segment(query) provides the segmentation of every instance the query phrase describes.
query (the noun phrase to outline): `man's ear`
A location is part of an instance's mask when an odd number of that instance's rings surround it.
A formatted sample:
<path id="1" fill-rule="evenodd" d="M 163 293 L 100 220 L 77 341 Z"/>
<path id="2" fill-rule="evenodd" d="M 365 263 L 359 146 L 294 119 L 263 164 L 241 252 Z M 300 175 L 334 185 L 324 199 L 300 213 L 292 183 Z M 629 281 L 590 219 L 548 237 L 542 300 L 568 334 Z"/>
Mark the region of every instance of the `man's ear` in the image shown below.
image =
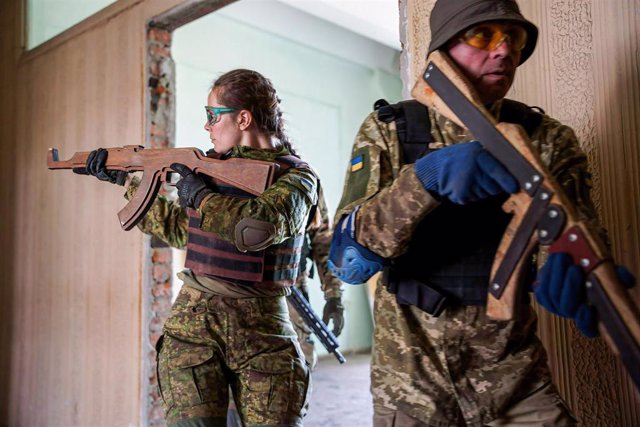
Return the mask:
<path id="1" fill-rule="evenodd" d="M 237 122 L 241 130 L 245 130 L 249 128 L 253 122 L 253 118 L 251 112 L 247 110 L 242 110 L 238 113 L 237 118 Z"/>

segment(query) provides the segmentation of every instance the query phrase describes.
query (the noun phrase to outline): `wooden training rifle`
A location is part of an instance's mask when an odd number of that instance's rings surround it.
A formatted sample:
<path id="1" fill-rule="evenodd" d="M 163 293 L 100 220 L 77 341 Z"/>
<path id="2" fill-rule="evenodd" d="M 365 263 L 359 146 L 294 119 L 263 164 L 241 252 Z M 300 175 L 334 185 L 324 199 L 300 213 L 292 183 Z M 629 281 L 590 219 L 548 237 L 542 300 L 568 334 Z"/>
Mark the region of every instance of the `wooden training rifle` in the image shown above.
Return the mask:
<path id="1" fill-rule="evenodd" d="M 438 111 L 469 131 L 516 179 L 520 186 L 520 191 L 512 195 L 503 206 L 504 211 L 514 215 L 506 230 L 497 252 L 492 268 L 487 305 L 487 316 L 500 320 L 513 319 L 519 295 L 519 287 L 526 260 L 538 244 L 550 245 L 549 252 L 568 252 L 574 263 L 582 268 L 587 279 L 585 283 L 588 301 L 598 312 L 600 332 L 614 352 L 619 355 L 637 389 L 640 390 L 640 316 L 638 308 L 617 276 L 614 263 L 598 233 L 580 219 L 573 205 L 532 147 L 527 135 L 519 124 L 497 123 L 480 102 L 475 90 L 445 53 L 437 51 L 428 56 L 426 70 L 413 89 L 412 94 L 416 100 Z"/>
<path id="2" fill-rule="evenodd" d="M 276 163 L 249 159 L 233 158 L 223 160 L 207 157 L 197 148 L 146 148 L 136 145 L 130 145 L 122 147 L 109 148 L 105 167 L 110 170 L 121 170 L 129 172 L 144 172 L 137 190 L 127 205 L 117 213 L 123 229 L 130 230 L 142 219 L 151 206 L 162 184 L 169 181 L 169 175 L 174 171 L 169 167 L 173 163 L 182 163 L 195 172 L 210 176 L 214 180 L 240 189 L 254 195 L 260 195 L 273 181 L 278 167 Z M 49 148 L 47 158 L 48 169 L 63 169 L 84 168 L 90 152 L 76 152 L 70 160 L 60 161 L 57 148 Z"/>

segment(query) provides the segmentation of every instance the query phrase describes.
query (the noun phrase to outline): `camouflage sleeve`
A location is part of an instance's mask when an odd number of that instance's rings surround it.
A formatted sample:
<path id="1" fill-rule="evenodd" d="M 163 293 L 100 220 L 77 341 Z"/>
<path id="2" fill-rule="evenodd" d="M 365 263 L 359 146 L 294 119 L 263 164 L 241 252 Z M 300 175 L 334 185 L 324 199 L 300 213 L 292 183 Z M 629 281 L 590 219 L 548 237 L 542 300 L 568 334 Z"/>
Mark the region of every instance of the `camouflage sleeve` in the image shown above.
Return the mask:
<path id="1" fill-rule="evenodd" d="M 279 243 L 304 231 L 311 207 L 317 203 L 317 178 L 314 172 L 308 168 L 291 168 L 278 178 L 276 182 L 267 189 L 258 197 L 252 199 L 224 195 L 215 193 L 204 199 L 198 210 L 202 217 L 201 229 L 208 232 L 215 232 L 223 239 L 235 244 L 234 235 L 234 230 L 237 223 L 244 218 L 251 218 L 273 224 L 276 230 L 273 244 Z"/>
<path id="2" fill-rule="evenodd" d="M 592 184 L 586 156 L 579 144 L 576 135 L 572 129 L 545 115 L 542 124 L 532 137 L 533 145 L 539 150 L 542 160 L 570 200 L 574 203 L 580 219 L 599 232 L 604 242 L 608 243 L 606 232 L 599 222 L 597 213 L 590 194 Z M 537 264 L 542 265 L 546 259 L 546 247 L 541 247 Z"/>
<path id="3" fill-rule="evenodd" d="M 309 225 L 307 229 L 311 243 L 311 255 L 317 269 L 325 299 L 336 297 L 340 298 L 342 294 L 342 282 L 331 273 L 327 266 L 329 252 L 332 236 L 332 228 L 328 213 L 328 209 L 321 188 L 319 194 L 316 212 L 314 218 Z"/>
<path id="4" fill-rule="evenodd" d="M 140 230 L 145 233 L 156 237 L 165 242 L 169 245 L 176 248 L 183 248 L 187 245 L 188 218 L 185 210 L 181 208 L 177 202 L 173 202 L 162 196 L 157 196 L 148 212 L 137 225 Z M 137 189 L 140 181 L 137 177 L 133 177 L 132 181 L 125 194 L 125 198 L 129 201 Z"/>
<path id="5" fill-rule="evenodd" d="M 394 123 L 386 123 L 379 120 L 375 112 L 366 118 L 355 138 L 350 164 L 346 176 L 343 194 L 336 216 L 336 222 L 343 216 L 359 205 L 361 206 L 356 222 L 358 242 L 383 257 L 396 257 L 406 251 L 413 232 L 424 216 L 439 204 L 424 188 L 416 176 L 412 165 L 401 166 L 400 149 Z"/>

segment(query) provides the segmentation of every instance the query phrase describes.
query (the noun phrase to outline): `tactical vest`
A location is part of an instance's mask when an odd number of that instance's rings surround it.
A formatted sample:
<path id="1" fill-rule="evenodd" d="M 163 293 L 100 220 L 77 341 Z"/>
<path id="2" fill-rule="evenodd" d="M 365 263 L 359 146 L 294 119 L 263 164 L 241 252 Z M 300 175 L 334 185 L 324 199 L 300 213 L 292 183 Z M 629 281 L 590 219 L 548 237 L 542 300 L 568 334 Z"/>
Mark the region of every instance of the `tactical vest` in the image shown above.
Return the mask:
<path id="1" fill-rule="evenodd" d="M 235 245 L 219 237 L 216 233 L 203 231 L 200 227 L 201 223 L 201 217 L 195 209 L 187 209 L 189 219 L 187 249 L 185 267 L 191 269 L 195 274 L 222 279 L 239 285 L 260 287 L 269 289 L 294 285 L 297 276 L 301 255 L 304 234 L 292 237 L 278 244 L 270 246 L 264 250 L 243 252 L 237 249 Z M 289 167 L 305 167 L 306 163 L 294 156 L 284 156 L 274 159 L 280 166 L 278 177 L 282 175 Z M 221 194 L 244 198 L 255 198 L 256 196 L 234 187 L 226 186 L 216 183 L 216 192 Z"/>
<path id="2" fill-rule="evenodd" d="M 446 200 L 420 223 L 414 233 L 407 252 L 393 260 L 384 273 L 383 281 L 389 290 L 397 296 L 398 302 L 414 305 L 436 316 L 449 304 L 476 305 L 486 304 L 491 269 L 498 246 L 511 217 L 500 208 L 509 195 L 501 195 L 465 205 L 456 205 Z M 395 121 L 398 137 L 402 148 L 404 164 L 414 163 L 417 159 L 435 150 L 427 148 L 431 141 L 430 124 L 427 107 L 416 101 L 405 101 L 392 105 L 379 101 L 376 104 L 379 119 L 386 122 Z M 509 100 L 503 100 L 500 121 L 521 124 L 530 136 L 541 123 L 542 115 L 524 104 Z"/>

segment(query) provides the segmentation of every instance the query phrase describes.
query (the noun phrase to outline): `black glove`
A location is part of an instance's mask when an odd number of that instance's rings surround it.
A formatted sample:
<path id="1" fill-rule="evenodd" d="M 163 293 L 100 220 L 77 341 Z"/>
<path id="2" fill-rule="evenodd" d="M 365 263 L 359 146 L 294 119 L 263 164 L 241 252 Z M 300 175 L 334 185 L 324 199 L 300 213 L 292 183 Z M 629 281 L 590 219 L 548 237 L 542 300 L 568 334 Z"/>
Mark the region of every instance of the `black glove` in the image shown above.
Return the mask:
<path id="1" fill-rule="evenodd" d="M 102 181 L 107 181 L 119 185 L 123 185 L 125 184 L 128 173 L 127 171 L 113 170 L 109 170 L 105 167 L 108 154 L 107 149 L 99 148 L 90 152 L 84 168 L 74 168 L 72 169 L 74 173 L 86 175 L 91 175 L 96 177 Z"/>
<path id="2" fill-rule="evenodd" d="M 329 320 L 333 320 L 333 334 L 337 337 L 339 336 L 343 328 L 344 324 L 344 308 L 341 302 L 341 297 L 332 297 L 326 300 L 323 312 L 323 320 L 325 324 L 329 324 Z"/>
<path id="3" fill-rule="evenodd" d="M 178 191 L 179 203 L 184 208 L 192 208 L 197 209 L 200 204 L 206 195 L 213 193 L 213 190 L 208 187 L 203 178 L 184 165 L 179 163 L 174 163 L 169 166 L 175 171 L 181 175 L 182 179 L 175 184 Z"/>

